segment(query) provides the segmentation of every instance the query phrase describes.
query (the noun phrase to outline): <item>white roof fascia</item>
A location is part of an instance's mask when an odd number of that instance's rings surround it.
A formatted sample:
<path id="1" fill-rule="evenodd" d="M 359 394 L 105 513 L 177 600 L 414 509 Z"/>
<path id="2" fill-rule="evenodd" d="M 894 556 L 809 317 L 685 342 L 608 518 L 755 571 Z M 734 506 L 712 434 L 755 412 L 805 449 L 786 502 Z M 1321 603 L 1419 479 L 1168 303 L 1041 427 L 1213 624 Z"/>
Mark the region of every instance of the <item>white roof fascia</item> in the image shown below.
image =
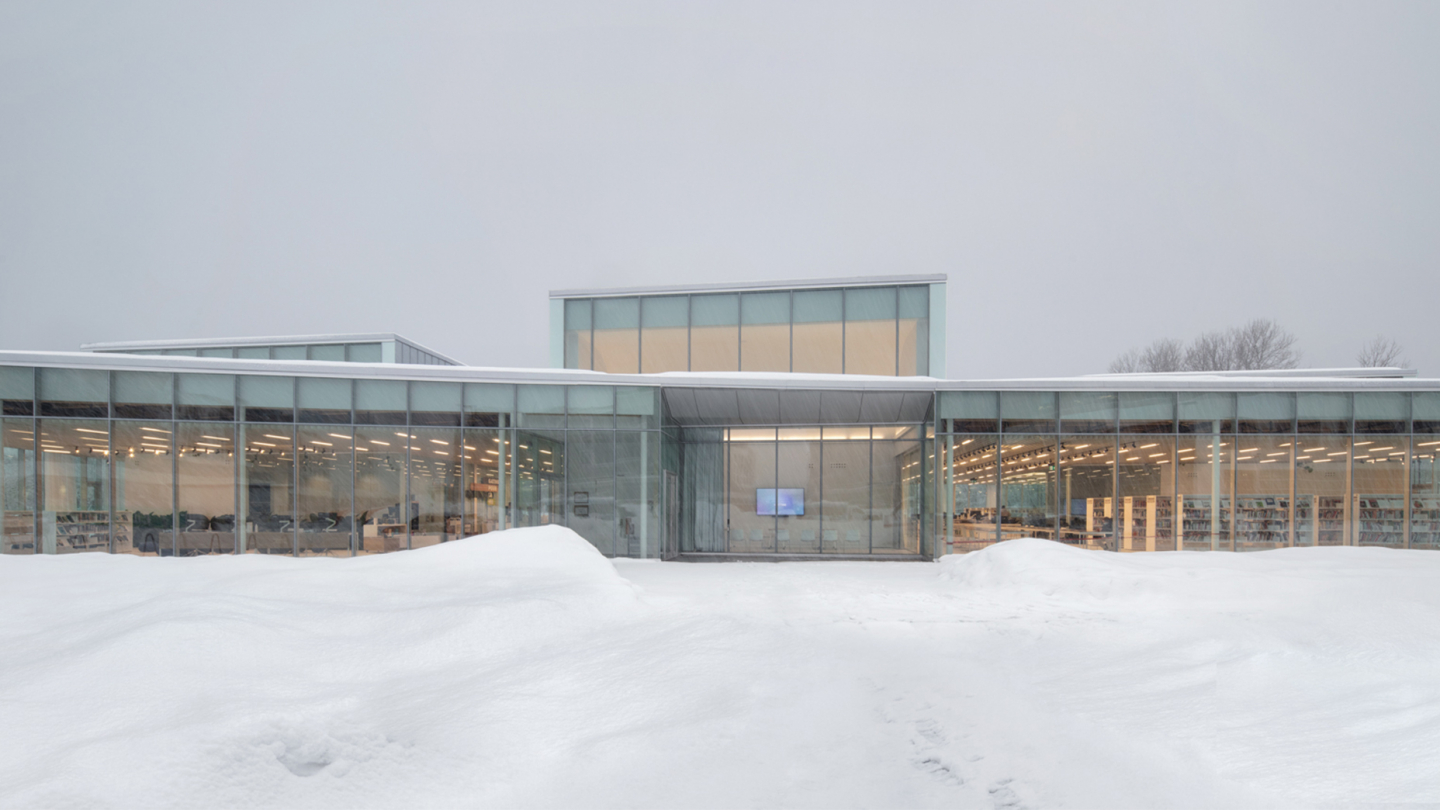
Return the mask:
<path id="1" fill-rule="evenodd" d="M 167 339 L 163 340 L 106 342 L 82 344 L 80 350 L 91 352 L 115 352 L 180 349 L 236 348 L 247 346 L 323 345 L 395 341 L 450 362 L 457 366 L 465 364 L 395 333 L 342 333 L 334 334 L 272 336 L 204 339 Z"/>
<path id="2" fill-rule="evenodd" d="M 74 352 L 0 351 L 0 365 L 176 372 L 478 382 L 816 390 L 886 390 L 919 391 L 983 390 L 1170 391 L 1336 391 L 1359 390 L 1440 391 L 1440 378 L 1322 378 L 1190 377 L 1137 375 L 1132 379 L 1089 377 L 973 380 L 942 380 L 930 377 L 889 377 L 854 375 L 745 372 L 673 372 L 654 374 L 610 374 L 586 370 L 507 368 L 288 360 L 271 360 Z"/>
<path id="3" fill-rule="evenodd" d="M 657 374 L 610 374 L 586 370 L 505 368 L 413 364 L 222 358 L 111 353 L 0 351 L 0 365 L 32 366 L 110 370 L 240 374 L 433 381 L 686 387 L 829 389 L 931 391 L 937 380 L 917 377 L 878 377 L 855 375 L 750 373 L 711 374 L 680 372 Z"/>
<path id="4" fill-rule="evenodd" d="M 575 298 L 620 297 L 652 295 L 675 295 L 701 293 L 790 290 L 878 286 L 923 285 L 947 282 L 948 276 L 944 274 L 926 274 L 922 275 L 894 275 L 815 279 L 766 281 L 742 283 L 719 283 L 715 284 L 606 288 L 587 288 L 549 291 L 549 298 Z"/>
<path id="5" fill-rule="evenodd" d="M 1226 378 L 1241 377 L 1290 378 L 1363 378 L 1380 379 L 1418 377 L 1418 370 L 1396 367 L 1351 368 L 1241 370 L 1186 372 L 1146 372 L 1119 374 L 1113 373 L 1084 375 L 1088 377 L 1119 379 L 1142 378 L 1164 378 L 1221 377 Z"/>

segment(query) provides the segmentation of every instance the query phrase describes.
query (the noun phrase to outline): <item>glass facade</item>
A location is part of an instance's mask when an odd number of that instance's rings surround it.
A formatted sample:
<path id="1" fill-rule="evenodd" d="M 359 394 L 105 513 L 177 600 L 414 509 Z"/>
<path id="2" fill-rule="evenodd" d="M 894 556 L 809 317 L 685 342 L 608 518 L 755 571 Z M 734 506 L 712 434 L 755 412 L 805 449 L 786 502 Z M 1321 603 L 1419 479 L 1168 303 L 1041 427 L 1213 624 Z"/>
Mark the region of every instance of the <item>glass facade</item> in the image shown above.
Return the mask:
<path id="1" fill-rule="evenodd" d="M 1399 548 L 1440 548 L 1440 489 L 1434 472 L 1440 444 L 1440 399 L 1434 392 L 1366 391 L 1352 392 L 1129 392 L 941 391 L 937 396 L 939 504 L 936 545 L 961 552 L 1015 536 L 1057 537 L 1067 543 L 1125 551 L 1168 550 L 1260 550 L 1290 546 L 1369 545 Z"/>
<path id="2" fill-rule="evenodd" d="M 920 438 L 923 426 L 814 425 L 754 428 L 681 428 L 679 451 L 689 494 L 681 503 L 680 553 L 901 555 L 918 556 L 926 553 L 922 539 L 927 499 Z"/>
<path id="3" fill-rule="evenodd" d="M 1440 549 L 1440 392 L 1362 388 L 1352 391 L 903 390 L 898 383 L 838 389 L 693 387 L 295 376 L 249 373 L 239 364 L 229 373 L 0 366 L 0 462 L 1 552 L 11 554 L 105 552 L 157 557 L 245 553 L 341 557 L 413 549 L 516 526 L 565 525 L 610 556 L 644 557 L 681 554 L 876 555 L 927 558 L 1026 535 L 1119 552 L 1245 550 L 1333 545 Z M 735 354 L 779 341 L 777 329 L 739 334 L 779 317 L 775 300 L 716 295 L 716 328 L 736 331 Z M 648 328 L 667 329 L 676 306 L 646 321 L 646 302 L 636 302 L 636 353 Z M 624 311 L 605 321 L 622 331 Z M 787 352 L 799 347 L 790 322 Z"/>
<path id="4" fill-rule="evenodd" d="M 458 365 L 453 361 L 406 340 L 393 338 L 382 340 L 362 340 L 346 342 L 286 343 L 275 345 L 253 345 L 246 343 L 231 345 L 194 344 L 189 346 L 169 344 L 164 347 L 147 348 L 99 344 L 87 347 L 98 353 L 251 359 L 304 360 L 331 362 L 394 363 L 422 365 Z"/>
<path id="5" fill-rule="evenodd" d="M 723 293 L 666 294 L 624 297 L 568 298 L 563 301 L 557 360 L 566 368 L 618 373 L 655 373 L 671 371 L 731 371 L 836 373 L 893 376 L 930 375 L 930 285 L 914 284 Z"/>
<path id="6" fill-rule="evenodd" d="M 412 549 L 515 526 L 567 524 L 612 556 L 658 557 L 663 550 L 661 418 L 658 389 L 603 385 L 537 385 L 12 367 L 0 367 L 0 391 L 10 415 L 0 420 L 0 504 L 3 508 L 3 554 L 99 551 L 154 556 L 246 553 L 345 556 Z"/>

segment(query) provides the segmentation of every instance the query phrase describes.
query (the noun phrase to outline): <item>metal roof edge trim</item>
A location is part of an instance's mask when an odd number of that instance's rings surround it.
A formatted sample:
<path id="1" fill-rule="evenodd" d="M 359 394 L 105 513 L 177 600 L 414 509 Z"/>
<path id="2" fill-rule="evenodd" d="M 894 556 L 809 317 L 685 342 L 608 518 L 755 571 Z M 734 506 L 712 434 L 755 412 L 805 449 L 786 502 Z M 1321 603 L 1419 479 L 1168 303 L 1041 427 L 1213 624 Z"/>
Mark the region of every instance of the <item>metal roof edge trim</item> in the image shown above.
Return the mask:
<path id="1" fill-rule="evenodd" d="M 906 274 L 898 275 L 836 278 L 724 283 L 693 285 L 673 285 L 549 290 L 549 298 L 578 298 L 621 297 L 647 295 L 671 295 L 725 292 L 765 291 L 900 285 L 914 285 L 944 283 L 948 282 L 948 274 Z"/>
<path id="2" fill-rule="evenodd" d="M 612 374 L 581 370 L 338 362 L 299 360 L 270 360 L 97 353 L 0 350 L 0 365 L 37 366 L 110 370 L 210 373 L 479 382 L 641 386 L 665 388 L 709 388 L 815 390 L 984 391 L 1064 390 L 1085 391 L 1225 391 L 1272 390 L 1300 392 L 1362 390 L 1440 391 L 1440 378 L 1285 378 L 1224 377 L 1120 380 L 1094 377 L 972 380 L 944 380 L 927 377 L 877 377 L 857 375 L 751 374 L 732 372 L 711 376 L 695 372 L 651 374 Z"/>

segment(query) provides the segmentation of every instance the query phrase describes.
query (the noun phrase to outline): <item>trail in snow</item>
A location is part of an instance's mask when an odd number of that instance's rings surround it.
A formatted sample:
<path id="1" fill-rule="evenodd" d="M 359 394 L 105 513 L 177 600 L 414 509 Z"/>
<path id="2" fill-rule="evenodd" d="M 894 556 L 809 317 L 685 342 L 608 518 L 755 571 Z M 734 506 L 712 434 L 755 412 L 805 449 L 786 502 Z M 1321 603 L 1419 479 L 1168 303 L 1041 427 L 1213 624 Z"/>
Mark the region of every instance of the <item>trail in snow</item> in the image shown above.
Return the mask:
<path id="1" fill-rule="evenodd" d="M 769 807 L 1119 807 L 1310 806 L 1440 802 L 1440 770 L 1432 765 L 1440 730 L 1440 553 L 1326 547 L 1250 554 L 1101 554 L 1028 539 L 936 563 L 667 564 L 603 558 L 568 529 L 511 530 L 413 552 L 349 560 L 240 557 L 156 560 L 102 555 L 0 557 L 0 803 L 6 807 Z"/>

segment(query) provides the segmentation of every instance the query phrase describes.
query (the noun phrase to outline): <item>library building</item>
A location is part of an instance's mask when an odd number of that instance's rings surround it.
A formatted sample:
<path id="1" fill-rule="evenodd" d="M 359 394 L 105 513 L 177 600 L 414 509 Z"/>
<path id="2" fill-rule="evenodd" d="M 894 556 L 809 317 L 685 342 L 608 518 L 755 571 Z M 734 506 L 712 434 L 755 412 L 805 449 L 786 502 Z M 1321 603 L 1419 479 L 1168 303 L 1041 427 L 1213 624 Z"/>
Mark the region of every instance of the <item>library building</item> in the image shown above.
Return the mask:
<path id="1" fill-rule="evenodd" d="M 157 556 L 258 554 L 353 556 L 411 549 L 512 527 L 564 524 L 609 556 L 688 560 L 827 559 L 927 560 L 1028 536 L 1110 552 L 1239 551 L 1325 545 L 1440 549 L 1440 381 L 1398 368 L 1076 376 L 1056 379 L 960 380 L 946 377 L 946 276 L 880 276 L 804 281 L 551 292 L 548 369 L 469 366 L 397 335 L 382 333 L 102 343 L 67 352 L 0 351 L 0 552 L 10 554 L 116 553 Z"/>

